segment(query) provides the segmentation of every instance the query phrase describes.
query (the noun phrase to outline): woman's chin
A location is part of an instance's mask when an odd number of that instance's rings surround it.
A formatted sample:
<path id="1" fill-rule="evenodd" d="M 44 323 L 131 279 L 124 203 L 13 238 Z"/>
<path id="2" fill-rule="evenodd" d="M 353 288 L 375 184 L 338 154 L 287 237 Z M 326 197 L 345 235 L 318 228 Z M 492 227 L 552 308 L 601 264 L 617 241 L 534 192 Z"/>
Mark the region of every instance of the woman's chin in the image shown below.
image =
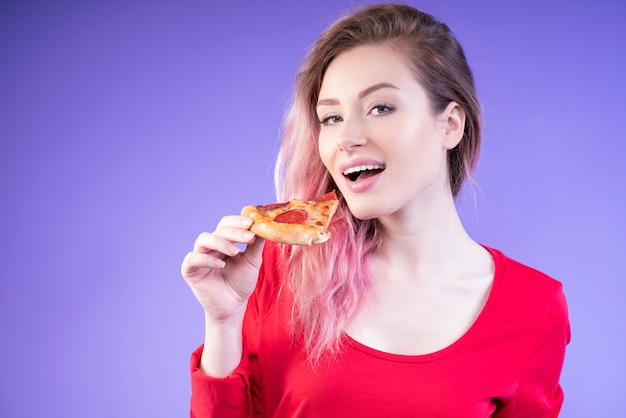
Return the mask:
<path id="1" fill-rule="evenodd" d="M 381 214 L 377 211 L 372 210 L 373 208 L 360 207 L 358 206 L 352 207 L 348 202 L 348 207 L 353 216 L 358 219 L 364 221 L 378 218 Z"/>

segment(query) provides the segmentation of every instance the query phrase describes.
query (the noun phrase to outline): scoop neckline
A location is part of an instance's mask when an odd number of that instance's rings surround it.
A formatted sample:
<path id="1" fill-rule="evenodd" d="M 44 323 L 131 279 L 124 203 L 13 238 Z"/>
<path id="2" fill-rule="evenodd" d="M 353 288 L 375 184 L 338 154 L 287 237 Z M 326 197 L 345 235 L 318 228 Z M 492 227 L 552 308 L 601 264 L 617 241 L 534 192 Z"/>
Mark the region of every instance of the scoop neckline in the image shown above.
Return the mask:
<path id="1" fill-rule="evenodd" d="M 487 320 L 496 302 L 500 287 L 502 278 L 502 254 L 498 251 L 492 248 L 482 245 L 492 256 L 494 265 L 494 273 L 493 282 L 487 300 L 472 325 L 455 341 L 446 347 L 430 353 L 413 355 L 390 353 L 373 348 L 357 341 L 345 332 L 342 334 L 345 340 L 348 348 L 352 348 L 368 355 L 390 361 L 412 363 L 433 361 L 449 355 L 465 345 L 472 339 L 475 334 L 479 333 L 484 324 Z"/>

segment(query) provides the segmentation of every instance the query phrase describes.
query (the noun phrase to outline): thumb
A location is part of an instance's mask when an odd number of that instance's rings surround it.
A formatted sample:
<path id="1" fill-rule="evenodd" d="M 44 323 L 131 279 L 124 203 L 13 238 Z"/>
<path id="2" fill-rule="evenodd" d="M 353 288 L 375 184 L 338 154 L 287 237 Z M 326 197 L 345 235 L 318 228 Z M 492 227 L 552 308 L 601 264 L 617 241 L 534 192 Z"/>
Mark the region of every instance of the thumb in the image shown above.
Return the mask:
<path id="1" fill-rule="evenodd" d="M 253 242 L 247 245 L 245 252 L 243 254 L 250 264 L 254 265 L 259 266 L 262 260 L 262 255 L 265 242 L 265 239 L 258 236 L 256 236 Z"/>

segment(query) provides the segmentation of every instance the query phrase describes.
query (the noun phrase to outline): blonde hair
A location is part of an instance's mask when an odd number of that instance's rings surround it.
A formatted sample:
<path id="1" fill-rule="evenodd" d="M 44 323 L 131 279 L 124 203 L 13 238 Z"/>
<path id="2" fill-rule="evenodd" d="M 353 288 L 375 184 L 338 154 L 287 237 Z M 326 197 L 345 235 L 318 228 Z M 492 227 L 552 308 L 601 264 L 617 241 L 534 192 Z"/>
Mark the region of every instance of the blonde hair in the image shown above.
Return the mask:
<path id="1" fill-rule="evenodd" d="M 319 158 L 317 143 L 320 128 L 315 109 L 324 74 L 333 59 L 343 52 L 360 45 L 383 44 L 400 52 L 427 93 L 434 112 L 443 111 L 452 100 L 458 103 L 466 113 L 466 123 L 463 138 L 456 147 L 448 152 L 449 181 L 452 192 L 455 197 L 477 162 L 482 128 L 480 107 L 475 90 L 473 76 L 462 48 L 446 25 L 408 5 L 394 4 L 364 5 L 338 20 L 320 35 L 304 61 L 297 76 L 293 102 L 285 120 L 284 135 L 275 170 L 275 179 L 278 198 L 283 201 L 295 198 L 310 198 L 336 189 L 336 185 Z M 296 337 L 302 338 L 310 362 L 317 362 L 327 354 L 336 355 L 341 349 L 345 325 L 370 292 L 372 284 L 369 268 L 369 260 L 372 253 L 381 243 L 375 220 L 360 220 L 353 216 L 342 200 L 331 225 L 332 242 L 322 245 L 294 248 L 284 253 L 294 298 L 293 324 Z"/>

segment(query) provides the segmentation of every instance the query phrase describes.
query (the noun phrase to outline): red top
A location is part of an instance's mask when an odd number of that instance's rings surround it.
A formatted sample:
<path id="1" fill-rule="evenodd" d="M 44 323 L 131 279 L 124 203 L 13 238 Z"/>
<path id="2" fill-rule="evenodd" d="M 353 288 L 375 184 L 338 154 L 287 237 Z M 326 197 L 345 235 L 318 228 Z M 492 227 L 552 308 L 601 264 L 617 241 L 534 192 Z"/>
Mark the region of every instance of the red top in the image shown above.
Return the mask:
<path id="1" fill-rule="evenodd" d="M 267 242 L 257 288 L 250 300 L 244 323 L 244 355 L 241 363 L 231 376 L 219 380 L 205 375 L 198 369 L 202 346 L 193 353 L 191 361 L 192 394 L 191 399 L 191 417 L 275 417 L 279 418 L 310 417 L 396 417 L 516 417 L 557 417 L 563 401 L 559 379 L 570 332 L 566 302 L 560 282 L 508 258 L 500 252 L 489 248 L 495 263 L 494 282 L 485 306 L 470 329 L 452 345 L 431 354 L 411 356 L 385 353 L 365 346 L 347 336 L 344 354 L 329 364 L 323 363 L 314 370 L 303 364 L 302 345 L 292 342 L 289 332 L 292 297 L 286 286 L 278 293 L 283 276 L 277 261 L 278 246 Z"/>

